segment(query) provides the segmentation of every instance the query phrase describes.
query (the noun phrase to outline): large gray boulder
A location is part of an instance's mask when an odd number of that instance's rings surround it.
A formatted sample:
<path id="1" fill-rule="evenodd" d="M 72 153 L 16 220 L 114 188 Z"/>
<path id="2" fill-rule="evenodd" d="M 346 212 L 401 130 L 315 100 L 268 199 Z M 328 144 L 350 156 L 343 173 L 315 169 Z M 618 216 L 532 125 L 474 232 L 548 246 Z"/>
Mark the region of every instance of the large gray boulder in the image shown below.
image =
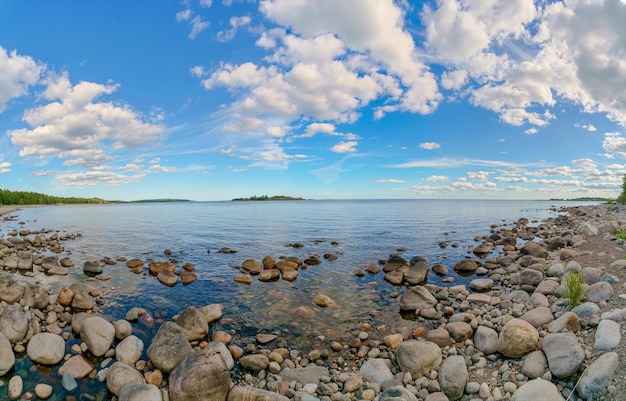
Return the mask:
<path id="1" fill-rule="evenodd" d="M 450 401 L 455 401 L 460 399 L 463 395 L 465 387 L 469 377 L 465 360 L 462 356 L 455 355 L 453 356 L 449 356 L 442 364 L 440 368 L 439 379 L 442 391 L 447 395 Z"/>
<path id="2" fill-rule="evenodd" d="M 594 349 L 605 350 L 611 349 L 617 347 L 621 341 L 620 324 L 611 320 L 605 319 L 600 321 L 597 327 L 596 332 L 594 345 Z"/>
<path id="3" fill-rule="evenodd" d="M 564 401 L 564 399 L 554 383 L 538 378 L 524 384 L 516 390 L 511 399 L 511 401 Z"/>
<path id="4" fill-rule="evenodd" d="M 431 308 L 437 305 L 438 301 L 432 294 L 425 286 L 416 286 L 411 288 L 404 294 L 400 298 L 400 308 L 403 310 L 413 310 L 425 308 Z"/>
<path id="5" fill-rule="evenodd" d="M 607 282 L 598 282 L 591 285 L 586 289 L 585 294 L 587 300 L 598 303 L 604 301 L 608 301 L 612 298 L 613 294 L 613 290 L 611 285 Z"/>
<path id="6" fill-rule="evenodd" d="M 122 362 L 116 362 L 107 370 L 106 377 L 107 389 L 114 394 L 119 395 L 123 387 L 124 387 L 130 384 L 141 384 L 145 383 L 144 379 L 141 373 L 136 370 L 132 367 Z"/>
<path id="7" fill-rule="evenodd" d="M 545 355 L 542 351 L 538 350 L 530 353 L 524 358 L 521 368 L 521 372 L 526 376 L 532 379 L 543 377 L 548 368 L 548 363 Z"/>
<path id="8" fill-rule="evenodd" d="M 25 336 L 28 328 L 28 318 L 20 306 L 8 305 L 2 309 L 0 316 L 0 331 L 3 332 L 6 337 L 12 344 L 22 340 Z"/>
<path id="9" fill-rule="evenodd" d="M 553 333 L 546 336 L 542 342 L 542 349 L 548 361 L 549 368 L 553 375 L 559 378 L 569 377 L 577 372 L 581 366 L 585 358 L 585 354 L 577 339 L 576 335 L 569 333 Z"/>
<path id="10" fill-rule="evenodd" d="M 598 399 L 606 391 L 608 386 L 612 383 L 618 364 L 618 354 L 614 352 L 608 352 L 600 357 L 589 366 L 586 373 L 580 382 L 577 390 L 583 399 Z"/>
<path id="11" fill-rule="evenodd" d="M 475 347 L 486 355 L 489 355 L 497 352 L 498 342 L 498 333 L 494 330 L 488 327 L 484 326 L 478 326 L 474 334 L 474 339 L 473 339 Z"/>
<path id="12" fill-rule="evenodd" d="M 99 316 L 93 316 L 85 319 L 82 324 L 80 334 L 81 338 L 87 345 L 91 353 L 95 356 L 102 356 L 108 351 L 115 337 L 115 330 L 114 325 Z"/>
<path id="13" fill-rule="evenodd" d="M 45 365 L 54 365 L 60 362 L 63 358 L 65 354 L 65 340 L 59 335 L 51 333 L 40 333 L 33 336 L 28 343 L 27 348 L 27 354 L 32 361 L 38 363 Z"/>
<path id="14" fill-rule="evenodd" d="M 394 378 L 393 373 L 391 372 L 388 359 L 377 358 L 373 358 L 366 361 L 361 367 L 359 371 L 364 380 L 374 383 L 382 384 L 386 380 Z"/>
<path id="15" fill-rule="evenodd" d="M 176 324 L 183 328 L 186 338 L 190 341 L 199 340 L 206 336 L 208 332 L 208 324 L 206 319 L 199 309 L 192 306 L 190 306 L 181 313 L 176 320 Z"/>
<path id="16" fill-rule="evenodd" d="M 415 257 L 409 262 L 410 267 L 409 271 L 404 273 L 404 280 L 408 283 L 412 285 L 416 285 L 425 281 L 430 267 L 428 261 L 421 257 Z"/>
<path id="17" fill-rule="evenodd" d="M 136 362 L 140 359 L 144 349 L 144 344 L 142 340 L 136 336 L 130 335 L 123 340 L 116 346 L 115 351 L 116 359 L 129 365 L 134 366 Z"/>
<path id="18" fill-rule="evenodd" d="M 159 329 L 147 351 L 147 356 L 154 365 L 163 372 L 168 373 L 181 361 L 186 358 L 192 349 L 186 337 L 183 328 L 172 322 L 166 322 Z"/>
<path id="19" fill-rule="evenodd" d="M 287 368 L 283 370 L 280 374 L 283 380 L 290 382 L 296 381 L 302 384 L 319 384 L 322 377 L 330 375 L 329 370 L 324 367 L 311 364 L 303 368 L 297 368 L 291 369 Z"/>
<path id="20" fill-rule="evenodd" d="M 10 342 L 8 338 L 0 331 L 0 376 L 3 376 L 11 370 L 14 365 L 15 361 L 15 356 Z"/>
<path id="21" fill-rule="evenodd" d="M 437 344 L 427 341 L 408 340 L 400 344 L 396 349 L 397 362 L 401 370 L 406 372 L 410 372 L 413 377 L 419 377 L 427 374 L 441 365 L 442 359 L 441 350 Z"/>
<path id="22" fill-rule="evenodd" d="M 171 372 L 169 379 L 169 394 L 171 401 L 204 401 L 208 400 L 217 401 L 225 401 L 230 388 L 231 380 L 230 372 L 219 353 L 209 349 L 197 349 L 187 355 Z"/>
<path id="23" fill-rule="evenodd" d="M 24 295 L 23 295 L 26 305 L 31 308 L 41 309 L 46 307 L 49 302 L 49 295 L 46 289 L 38 285 L 34 284 L 32 285 L 28 285 L 25 289 Z"/>

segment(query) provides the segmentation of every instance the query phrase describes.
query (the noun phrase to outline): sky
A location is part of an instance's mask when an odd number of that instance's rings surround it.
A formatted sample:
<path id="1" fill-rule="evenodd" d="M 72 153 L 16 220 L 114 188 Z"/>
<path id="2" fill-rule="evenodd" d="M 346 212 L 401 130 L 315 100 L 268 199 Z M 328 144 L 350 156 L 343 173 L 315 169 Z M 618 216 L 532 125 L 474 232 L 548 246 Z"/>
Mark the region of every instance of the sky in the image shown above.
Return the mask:
<path id="1" fill-rule="evenodd" d="M 33 1 L 0 0 L 0 188 L 66 196 L 97 197 L 110 200 L 173 198 L 206 201 L 258 195 L 284 195 L 314 199 L 541 199 L 619 196 L 626 165 L 626 0 L 443 0 L 439 1 L 371 0 Z"/>

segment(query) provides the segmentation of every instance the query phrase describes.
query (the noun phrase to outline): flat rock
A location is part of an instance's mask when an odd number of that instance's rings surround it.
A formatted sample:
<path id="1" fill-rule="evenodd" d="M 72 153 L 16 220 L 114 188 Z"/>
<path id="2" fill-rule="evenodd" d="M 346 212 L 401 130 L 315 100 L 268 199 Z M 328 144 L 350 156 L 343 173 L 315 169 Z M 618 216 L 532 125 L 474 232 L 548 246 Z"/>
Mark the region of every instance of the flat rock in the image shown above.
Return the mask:
<path id="1" fill-rule="evenodd" d="M 545 324 L 552 322 L 554 318 L 549 308 L 545 307 L 537 307 L 530 310 L 519 318 L 528 322 L 536 328 L 541 328 Z"/>
<path id="2" fill-rule="evenodd" d="M 264 401 L 289 401 L 289 398 L 274 392 L 272 392 L 254 387 L 248 386 L 235 386 L 230 389 L 226 401 L 241 401 L 245 400 Z"/>
<path id="3" fill-rule="evenodd" d="M 494 283 L 492 279 L 475 279 L 470 282 L 470 289 L 474 290 L 475 291 L 488 291 L 492 289 Z"/>
<path id="4" fill-rule="evenodd" d="M 589 366 L 586 373 L 581 380 L 577 390 L 581 397 L 586 400 L 593 399 L 599 399 L 600 396 L 604 394 L 608 387 L 613 381 L 618 364 L 618 354 L 614 352 L 608 352 L 600 357 Z"/>
<path id="5" fill-rule="evenodd" d="M 309 365 L 303 368 L 296 368 L 292 369 L 288 368 L 282 370 L 280 374 L 283 380 L 289 382 L 295 381 L 302 384 L 319 384 L 322 377 L 331 375 L 330 374 L 329 370 L 325 367 L 313 365 Z"/>
<path id="6" fill-rule="evenodd" d="M 80 355 L 75 355 L 66 361 L 59 369 L 58 374 L 62 376 L 66 374 L 70 375 L 76 379 L 81 379 L 87 376 L 93 369 L 93 365 L 82 356 Z"/>
<path id="7" fill-rule="evenodd" d="M 612 287 L 609 283 L 605 282 L 598 282 L 591 285 L 585 290 L 585 295 L 588 300 L 592 302 L 598 302 L 607 301 L 611 299 L 613 295 L 613 291 Z"/>
<path id="8" fill-rule="evenodd" d="M 600 321 L 597 327 L 595 336 L 594 349 L 603 350 L 613 349 L 618 346 L 621 340 L 620 325 L 616 321 L 605 319 Z"/>

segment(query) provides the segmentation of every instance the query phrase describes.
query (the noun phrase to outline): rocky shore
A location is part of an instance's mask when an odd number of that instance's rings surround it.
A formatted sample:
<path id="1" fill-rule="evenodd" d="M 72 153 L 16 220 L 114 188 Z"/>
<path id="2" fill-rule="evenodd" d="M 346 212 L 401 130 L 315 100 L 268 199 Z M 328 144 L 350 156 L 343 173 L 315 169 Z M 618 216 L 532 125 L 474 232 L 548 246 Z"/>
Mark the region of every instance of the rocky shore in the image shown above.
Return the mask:
<path id="1" fill-rule="evenodd" d="M 107 300 L 95 284 L 109 280 L 101 267 L 122 262 L 130 272 L 152 274 L 165 284 L 194 279 L 192 265 L 176 271 L 172 264 L 149 265 L 140 260 L 102 259 L 84 264 L 85 281 L 54 287 L 41 278 L 53 276 L 65 277 L 70 269 L 81 269 L 68 258 L 57 258 L 74 236 L 50 231 L 16 231 L 0 239 L 0 399 L 20 400 L 219 401 L 333 401 L 366 400 L 390 401 L 559 400 L 626 400 L 626 349 L 624 341 L 626 313 L 626 254 L 621 232 L 626 230 L 626 209 L 622 206 L 605 204 L 566 208 L 560 216 L 534 225 L 522 218 L 512 225 L 493 226 L 491 232 L 477 239 L 478 245 L 450 268 L 472 278 L 468 286 L 452 283 L 445 287 L 425 283 L 428 273 L 448 277 L 447 267 L 419 257 L 394 254 L 353 274 L 377 277 L 382 285 L 396 286 L 391 296 L 397 310 L 409 319 L 399 328 L 362 322 L 349 339 L 319 338 L 321 346 L 306 350 L 269 325 L 251 337 L 237 338 L 221 327 L 228 318 L 218 304 L 185 306 L 172 321 L 162 321 L 138 306 L 113 319 L 105 317 L 99 309 Z M 305 261 L 292 259 L 278 262 L 263 259 L 242 262 L 242 274 L 234 278 L 243 285 L 254 280 L 294 280 Z M 580 305 L 570 305 L 563 281 L 572 270 L 583 273 L 585 297 Z M 102 383 L 107 389 L 92 393 L 76 391 L 80 383 Z M 321 292 L 310 307 L 333 307 L 333 299 Z M 33 365 L 29 372 L 16 371 L 15 362 L 27 357 Z M 295 319 L 307 319 L 312 308 L 303 307 L 290 311 Z M 156 324 L 156 334 L 147 339 L 138 328 Z"/>

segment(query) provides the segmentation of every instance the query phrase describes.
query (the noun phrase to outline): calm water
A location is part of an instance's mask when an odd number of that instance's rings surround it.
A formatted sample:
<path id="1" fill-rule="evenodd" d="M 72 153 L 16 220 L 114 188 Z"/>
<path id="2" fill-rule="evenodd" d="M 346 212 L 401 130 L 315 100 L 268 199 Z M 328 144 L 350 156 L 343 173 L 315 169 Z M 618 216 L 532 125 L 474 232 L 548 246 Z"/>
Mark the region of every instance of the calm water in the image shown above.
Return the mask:
<path id="1" fill-rule="evenodd" d="M 122 318 L 131 306 L 141 306 L 157 319 L 157 325 L 137 324 L 134 332 L 147 342 L 161 319 L 170 319 L 189 305 L 200 306 L 213 303 L 224 304 L 224 317 L 229 318 L 218 327 L 240 338 L 263 331 L 281 333 L 288 345 L 305 349 L 332 340 L 345 340 L 363 322 L 390 327 L 403 325 L 396 299 L 389 298 L 390 292 L 403 290 L 384 282 L 382 273 L 357 278 L 352 271 L 375 263 L 401 248 L 406 259 L 419 255 L 434 263 L 447 264 L 455 285 L 469 280 L 455 275 L 451 268 L 476 245 L 475 236 L 489 234 L 491 224 L 510 225 L 523 216 L 532 221 L 558 215 L 554 208 L 575 203 L 548 201 L 361 200 L 353 201 L 223 202 L 132 204 L 29 208 L 20 210 L 16 221 L 0 223 L 0 235 L 5 236 L 12 230 L 49 228 L 64 233 L 82 234 L 76 239 L 63 242 L 65 250 L 59 257 L 68 256 L 76 263 L 69 278 L 84 281 L 82 266 L 85 261 L 118 256 L 160 261 L 176 259 L 178 267 L 187 262 L 195 264 L 198 281 L 187 286 L 166 287 L 150 275 L 133 275 L 123 263 L 105 267 L 104 274 L 113 277 L 110 281 L 92 283 L 102 291 L 105 304 L 101 311 L 113 320 Z M 238 267 L 246 258 L 261 260 L 265 255 L 306 257 L 334 252 L 339 258 L 301 271 L 297 281 L 264 283 L 256 280 L 249 286 L 235 283 L 232 278 L 239 273 Z M 301 305 L 315 309 L 316 316 L 308 321 L 294 317 L 291 311 Z M 337 303 L 332 308 L 317 308 L 312 301 L 319 292 L 329 296 Z M 42 276 L 42 281 L 59 288 L 68 278 Z M 458 242 L 459 248 L 439 248 L 440 241 Z M 441 278 L 429 274 L 428 283 L 441 284 Z M 238 253 L 226 254 L 216 252 L 223 247 L 234 249 Z M 303 243 L 303 248 L 294 248 L 288 244 Z M 172 251 L 171 257 L 164 254 L 165 248 Z"/>

